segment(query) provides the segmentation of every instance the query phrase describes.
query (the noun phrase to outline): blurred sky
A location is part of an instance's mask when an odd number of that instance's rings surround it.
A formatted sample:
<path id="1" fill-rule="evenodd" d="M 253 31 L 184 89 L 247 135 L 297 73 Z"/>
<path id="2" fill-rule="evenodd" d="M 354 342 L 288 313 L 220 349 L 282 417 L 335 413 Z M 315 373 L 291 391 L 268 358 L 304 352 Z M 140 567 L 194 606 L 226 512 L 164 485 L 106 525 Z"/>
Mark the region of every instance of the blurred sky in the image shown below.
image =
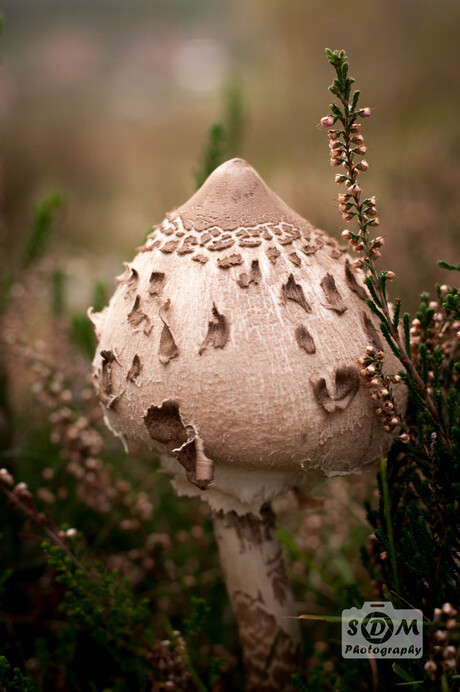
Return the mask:
<path id="1" fill-rule="evenodd" d="M 460 135 L 458 125 L 460 102 L 458 56 L 460 45 L 460 3 L 456 0 L 347 0 L 123 0 L 4 0 L 5 30 L 1 45 L 3 60 L 0 77 L 0 126 L 2 131 L 3 187 L 2 251 L 14 254 L 29 224 L 34 203 L 50 188 L 62 189 L 69 200 L 58 246 L 64 264 L 85 278 L 108 278 L 118 270 L 122 260 L 130 259 L 149 225 L 161 221 L 166 211 L 184 202 L 194 191 L 193 176 L 209 125 L 223 116 L 226 89 L 231 81 L 241 87 L 246 124 L 240 153 L 294 209 L 336 237 L 344 227 L 336 210 L 334 171 L 329 165 L 327 140 L 315 125 L 327 111 L 332 74 L 324 55 L 325 47 L 346 49 L 365 104 L 375 107 L 374 116 L 364 124 L 370 171 L 362 181 L 366 192 L 380 197 L 382 232 L 387 238 L 384 263 L 399 273 L 397 288 L 413 309 L 417 292 L 447 278 L 434 264 L 437 258 L 460 262 Z"/>

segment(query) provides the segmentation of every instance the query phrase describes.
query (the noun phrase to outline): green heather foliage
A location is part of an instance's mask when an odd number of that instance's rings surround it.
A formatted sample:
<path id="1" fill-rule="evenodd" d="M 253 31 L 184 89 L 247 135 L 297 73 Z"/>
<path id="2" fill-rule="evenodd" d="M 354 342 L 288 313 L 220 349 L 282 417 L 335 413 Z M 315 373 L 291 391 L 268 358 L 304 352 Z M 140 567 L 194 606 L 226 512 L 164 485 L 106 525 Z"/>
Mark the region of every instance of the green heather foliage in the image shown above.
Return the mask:
<path id="1" fill-rule="evenodd" d="M 96 342 L 86 316 L 71 314 L 66 301 L 66 273 L 50 247 L 64 195 L 52 192 L 38 207 L 17 268 L 1 267 L 0 385 L 0 481 L 0 692 L 74 692 L 242 691 L 243 673 L 236 629 L 220 572 L 209 507 L 197 500 L 178 498 L 152 456 L 138 452 L 128 457 L 105 428 L 88 377 Z M 359 519 L 357 487 L 363 483 L 363 498 L 372 492 L 363 481 L 353 479 L 334 519 L 321 509 L 329 487 L 316 489 L 309 512 L 311 548 L 300 547 L 299 523 L 282 523 L 277 531 L 290 565 L 296 598 L 310 613 L 302 618 L 306 669 L 292 680 L 293 689 L 302 692 L 409 689 L 445 692 L 458 689 L 458 613 L 460 586 L 460 428 L 458 340 L 460 325 L 459 293 L 456 287 L 438 286 L 431 297 L 424 293 L 414 322 L 396 298 L 391 312 L 386 291 L 394 273 L 375 267 L 383 240 L 372 235 L 378 224 L 375 198 L 363 196 L 357 177 L 366 170 L 359 127 L 371 111 L 359 106 L 359 92 L 353 92 L 345 52 L 327 52 L 336 75 L 331 91 L 336 99 L 324 124 L 329 131 L 333 166 L 340 166 L 341 211 L 356 228 L 343 237 L 359 249 L 357 263 L 367 273 L 368 305 L 380 318 L 382 335 L 401 362 L 401 371 L 387 376 L 382 355 L 372 347 L 363 355 L 360 367 L 370 395 L 375 392 L 376 416 L 393 432 L 394 444 L 386 460 L 382 460 L 373 499 L 366 504 L 368 524 Z M 389 599 L 397 606 L 421 608 L 425 619 L 425 655 L 420 661 L 351 661 L 340 657 L 341 610 L 374 599 Z M 225 158 L 240 154 L 244 110 L 235 84 L 227 92 L 225 118 L 211 128 L 196 177 L 198 186 Z M 407 412 L 399 412 L 392 393 L 402 380 L 410 391 Z M 97 311 L 107 302 L 107 284 L 95 282 L 92 303 Z M 39 344 L 27 325 L 40 315 Z M 456 272 L 460 267 L 443 262 L 439 265 Z"/>

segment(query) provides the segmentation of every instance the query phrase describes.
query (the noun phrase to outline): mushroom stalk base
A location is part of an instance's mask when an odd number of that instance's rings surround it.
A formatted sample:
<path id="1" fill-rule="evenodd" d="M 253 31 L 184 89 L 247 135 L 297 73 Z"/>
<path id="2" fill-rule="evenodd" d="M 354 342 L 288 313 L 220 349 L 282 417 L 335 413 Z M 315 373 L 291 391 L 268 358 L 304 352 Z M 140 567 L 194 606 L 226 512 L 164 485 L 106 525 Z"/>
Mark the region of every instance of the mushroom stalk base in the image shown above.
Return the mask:
<path id="1" fill-rule="evenodd" d="M 290 683 L 291 675 L 301 670 L 302 654 L 300 628 L 297 620 L 294 601 L 284 566 L 282 549 L 275 532 L 275 515 L 269 507 L 262 510 L 260 518 L 250 514 L 240 516 L 235 512 L 219 512 L 214 514 L 214 527 L 226 584 L 238 625 L 243 654 L 247 692 L 278 692 L 291 689 Z"/>

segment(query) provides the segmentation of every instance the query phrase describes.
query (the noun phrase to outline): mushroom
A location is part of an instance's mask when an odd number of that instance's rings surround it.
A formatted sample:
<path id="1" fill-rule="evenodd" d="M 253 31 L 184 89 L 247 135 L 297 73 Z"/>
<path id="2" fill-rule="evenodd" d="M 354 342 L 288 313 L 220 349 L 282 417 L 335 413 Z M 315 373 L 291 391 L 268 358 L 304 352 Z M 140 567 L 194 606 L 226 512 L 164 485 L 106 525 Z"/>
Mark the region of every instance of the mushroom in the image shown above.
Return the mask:
<path id="1" fill-rule="evenodd" d="M 353 269 L 343 247 L 290 209 L 244 160 L 234 158 L 217 168 L 187 203 L 168 214 L 165 220 L 153 230 L 131 264 L 126 264 L 108 308 L 98 315 L 90 314 L 99 341 L 92 372 L 107 424 L 127 444 L 134 442 L 162 455 L 162 463 L 174 477 L 173 483 L 179 495 L 199 495 L 212 506 L 221 562 L 240 633 L 248 690 L 285 690 L 301 661 L 301 643 L 294 601 L 287 580 L 270 501 L 294 487 L 310 487 L 319 477 L 349 474 L 369 466 L 389 449 L 392 437 L 381 429 L 367 392 L 360 382 L 357 360 L 369 344 L 383 350 L 376 319 L 367 307 L 363 273 Z M 399 365 L 390 350 L 386 354 L 387 369 L 394 371 Z"/>

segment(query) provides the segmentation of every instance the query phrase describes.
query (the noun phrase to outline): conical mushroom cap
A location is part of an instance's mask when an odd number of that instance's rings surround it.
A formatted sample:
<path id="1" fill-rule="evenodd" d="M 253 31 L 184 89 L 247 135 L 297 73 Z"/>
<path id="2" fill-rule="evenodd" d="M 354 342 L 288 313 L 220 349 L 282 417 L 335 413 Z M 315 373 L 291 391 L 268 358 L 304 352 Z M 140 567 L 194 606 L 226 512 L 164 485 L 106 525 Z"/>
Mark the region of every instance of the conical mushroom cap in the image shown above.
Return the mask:
<path id="1" fill-rule="evenodd" d="M 344 474 L 359 470 L 376 460 L 390 448 L 391 437 L 382 431 L 367 391 L 360 381 L 357 362 L 368 345 L 385 351 L 375 318 L 367 307 L 363 273 L 355 271 L 342 247 L 289 208 L 244 160 L 234 159 L 221 165 L 187 203 L 170 213 L 150 235 L 131 264 L 126 264 L 108 308 L 95 319 L 99 341 L 94 363 L 94 380 L 109 426 L 125 439 L 174 457 L 170 465 L 183 491 L 201 493 L 217 507 L 251 510 L 290 487 L 309 481 L 312 476 Z M 393 373 L 400 369 L 392 352 L 386 353 L 386 368 Z"/>

